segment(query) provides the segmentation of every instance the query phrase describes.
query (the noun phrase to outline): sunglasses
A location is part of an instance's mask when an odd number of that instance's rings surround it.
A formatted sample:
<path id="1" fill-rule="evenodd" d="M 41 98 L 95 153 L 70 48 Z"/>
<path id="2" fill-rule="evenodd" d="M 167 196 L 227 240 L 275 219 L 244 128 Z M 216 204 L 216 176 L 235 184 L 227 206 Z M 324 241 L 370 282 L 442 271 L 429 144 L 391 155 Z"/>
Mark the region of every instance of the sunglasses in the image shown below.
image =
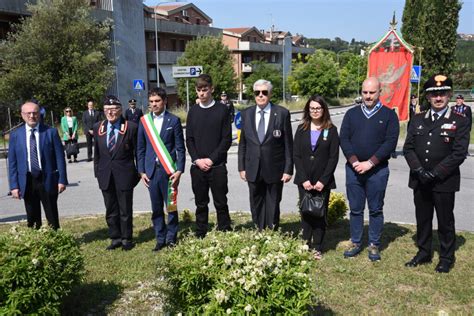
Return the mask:
<path id="1" fill-rule="evenodd" d="M 264 96 L 268 96 L 268 90 L 256 90 L 255 92 L 254 90 L 254 95 L 257 96 L 261 95 L 260 94 L 260 93 L 264 95 Z"/>

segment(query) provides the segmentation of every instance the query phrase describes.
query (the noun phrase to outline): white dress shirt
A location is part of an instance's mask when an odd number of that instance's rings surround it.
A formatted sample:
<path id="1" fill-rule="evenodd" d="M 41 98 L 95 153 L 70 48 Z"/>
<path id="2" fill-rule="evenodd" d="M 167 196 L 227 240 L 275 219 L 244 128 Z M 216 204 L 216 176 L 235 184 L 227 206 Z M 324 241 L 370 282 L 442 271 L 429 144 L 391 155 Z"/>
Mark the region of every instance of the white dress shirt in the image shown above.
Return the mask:
<path id="1" fill-rule="evenodd" d="M 266 134 L 268 128 L 270 117 L 271 107 L 271 103 L 268 103 L 263 110 L 264 112 L 265 133 Z M 261 108 L 258 106 L 256 106 L 255 119 L 256 126 L 255 127 L 258 132 L 258 127 L 260 120 L 261 115 L 260 112 Z"/>
<path id="2" fill-rule="evenodd" d="M 31 129 L 32 129 L 29 125 L 25 124 L 26 134 L 27 157 L 28 161 L 28 171 L 32 172 L 31 171 L 30 152 L 30 143 Z M 34 132 L 36 141 L 37 149 L 37 153 L 40 169 L 42 169 L 41 159 L 40 148 L 40 137 L 38 129 L 38 124 L 35 128 Z"/>

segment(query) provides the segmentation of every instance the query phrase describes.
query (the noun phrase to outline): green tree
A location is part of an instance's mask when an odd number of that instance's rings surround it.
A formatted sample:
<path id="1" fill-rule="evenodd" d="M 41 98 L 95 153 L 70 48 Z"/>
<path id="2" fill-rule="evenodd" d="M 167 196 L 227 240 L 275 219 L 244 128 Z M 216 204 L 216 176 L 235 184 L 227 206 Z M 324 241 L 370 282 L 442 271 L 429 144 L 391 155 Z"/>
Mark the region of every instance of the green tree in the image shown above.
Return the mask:
<path id="1" fill-rule="evenodd" d="M 90 97 L 97 99 L 101 98 L 110 84 L 113 74 L 112 64 L 107 56 L 110 45 L 109 35 L 110 29 L 108 23 L 100 24 L 93 20 L 87 1 L 79 0 L 38 0 L 36 5 L 27 5 L 32 17 L 23 19 L 8 36 L 8 40 L 0 45 L 0 98 L 13 104 L 34 97 L 51 110 L 61 113 L 63 108 L 67 105 L 77 110 Z"/>
<path id="2" fill-rule="evenodd" d="M 185 51 L 178 61 L 178 65 L 183 66 L 202 65 L 204 73 L 208 74 L 212 77 L 214 88 L 213 96 L 217 99 L 222 91 L 226 91 L 228 95 L 234 95 L 236 90 L 235 78 L 236 76 L 233 67 L 233 60 L 229 49 L 223 45 L 221 38 L 205 36 L 187 43 Z M 179 98 L 185 102 L 186 98 L 186 79 L 178 79 L 178 92 Z M 190 104 L 193 104 L 197 96 L 194 87 L 195 79 L 191 79 L 189 85 Z"/>
<path id="3" fill-rule="evenodd" d="M 361 85 L 367 74 L 367 59 L 366 57 L 354 54 L 350 54 L 349 58 L 345 64 L 339 72 L 339 96 L 349 96 L 358 93 Z"/>
<path id="4" fill-rule="evenodd" d="M 247 78 L 243 79 L 246 89 L 245 93 L 247 94 L 247 99 L 253 99 L 253 96 L 251 94 L 253 88 L 253 84 L 259 79 L 263 79 L 267 80 L 271 82 L 273 87 L 272 91 L 272 95 L 271 102 L 276 103 L 282 100 L 283 94 L 282 95 L 283 90 L 282 85 L 283 84 L 282 73 L 279 69 L 273 66 L 262 61 L 252 61 L 251 64 L 253 72 Z"/>
<path id="5" fill-rule="evenodd" d="M 337 65 L 334 59 L 335 54 L 331 52 L 322 50 L 317 50 L 315 53 L 307 57 L 307 61 L 301 60 L 297 60 L 293 65 L 293 69 L 291 74 L 288 78 L 288 83 L 292 92 L 304 96 L 309 96 L 313 94 L 318 94 L 327 97 L 332 97 L 336 96 L 339 82 Z"/>
<path id="6" fill-rule="evenodd" d="M 459 21 L 459 12 L 462 6 L 460 0 L 406 0 L 403 17 L 403 26 L 401 30 L 404 38 L 409 43 L 417 47 L 422 47 L 422 61 L 424 77 L 425 80 L 435 73 L 451 74 L 455 67 L 455 53 L 457 37 L 456 32 Z"/>

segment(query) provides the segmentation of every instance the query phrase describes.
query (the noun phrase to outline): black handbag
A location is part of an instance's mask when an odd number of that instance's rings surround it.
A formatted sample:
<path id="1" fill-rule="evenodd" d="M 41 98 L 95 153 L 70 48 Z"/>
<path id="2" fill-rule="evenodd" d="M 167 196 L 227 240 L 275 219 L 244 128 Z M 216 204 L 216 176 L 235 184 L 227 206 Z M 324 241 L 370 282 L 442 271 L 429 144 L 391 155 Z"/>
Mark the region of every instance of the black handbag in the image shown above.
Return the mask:
<path id="1" fill-rule="evenodd" d="M 313 217 L 321 218 L 325 216 L 326 210 L 325 195 L 321 192 L 316 191 L 313 193 L 306 191 L 301 201 L 300 206 L 301 213 L 305 215 L 309 215 Z"/>
<path id="2" fill-rule="evenodd" d="M 79 152 L 79 147 L 77 142 L 68 142 L 65 147 L 66 154 L 70 156 L 73 155 L 77 155 Z"/>

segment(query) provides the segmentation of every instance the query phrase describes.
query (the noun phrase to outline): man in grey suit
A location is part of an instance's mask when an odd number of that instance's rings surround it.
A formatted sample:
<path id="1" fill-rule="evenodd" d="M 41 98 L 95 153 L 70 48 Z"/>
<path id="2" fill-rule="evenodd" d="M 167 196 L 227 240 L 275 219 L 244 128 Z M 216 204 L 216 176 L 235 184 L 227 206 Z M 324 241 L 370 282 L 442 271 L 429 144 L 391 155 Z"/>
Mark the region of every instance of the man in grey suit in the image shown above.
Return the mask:
<path id="1" fill-rule="evenodd" d="M 289 111 L 285 108 L 270 102 L 272 90 L 272 83 L 262 78 L 253 84 L 256 105 L 248 108 L 241 112 L 241 133 L 238 154 L 238 168 L 241 178 L 248 183 L 249 189 L 251 214 L 254 224 L 261 230 L 267 228 L 277 229 L 279 225 L 280 207 L 283 185 L 291 179 L 293 172 L 293 138 Z"/>

